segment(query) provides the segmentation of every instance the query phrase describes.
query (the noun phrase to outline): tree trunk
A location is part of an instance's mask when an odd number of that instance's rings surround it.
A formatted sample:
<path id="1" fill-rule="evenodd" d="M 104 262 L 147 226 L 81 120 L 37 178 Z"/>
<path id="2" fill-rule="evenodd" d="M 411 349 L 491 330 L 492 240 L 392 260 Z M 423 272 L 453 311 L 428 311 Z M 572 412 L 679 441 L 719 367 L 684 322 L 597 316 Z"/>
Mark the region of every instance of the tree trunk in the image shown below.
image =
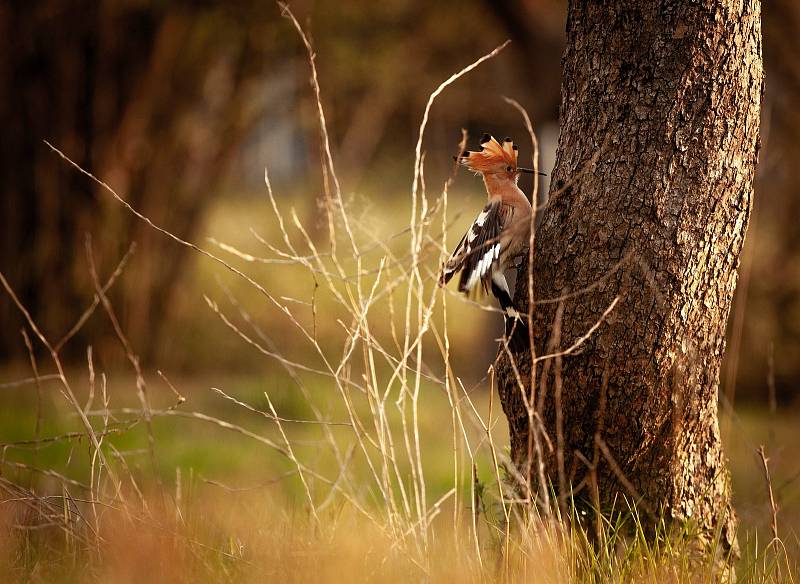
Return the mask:
<path id="1" fill-rule="evenodd" d="M 759 2 L 755 0 L 647 1 L 572 2 L 569 6 L 561 104 L 561 131 L 550 201 L 536 235 L 534 261 L 534 349 L 539 356 L 568 348 L 594 325 L 618 295 L 619 303 L 575 354 L 539 361 L 531 376 L 531 353 L 525 350 L 514 353 L 518 377 L 503 350 L 498 367 L 499 392 L 509 421 L 513 461 L 538 485 L 536 464 L 526 466 L 538 441 L 529 439 L 529 416 L 519 381 L 529 394 L 552 446 L 541 440 L 543 474 L 563 499 L 571 484 L 577 499 L 597 500 L 603 508 L 624 506 L 622 496 L 666 520 L 688 520 L 704 531 L 720 530 L 724 544 L 735 545 L 735 520 L 730 501 L 730 481 L 720 441 L 717 414 L 718 381 L 726 324 L 737 279 L 737 267 L 751 210 L 763 80 Z M 520 271 L 515 296 L 522 307 L 527 306 L 527 269 Z"/>

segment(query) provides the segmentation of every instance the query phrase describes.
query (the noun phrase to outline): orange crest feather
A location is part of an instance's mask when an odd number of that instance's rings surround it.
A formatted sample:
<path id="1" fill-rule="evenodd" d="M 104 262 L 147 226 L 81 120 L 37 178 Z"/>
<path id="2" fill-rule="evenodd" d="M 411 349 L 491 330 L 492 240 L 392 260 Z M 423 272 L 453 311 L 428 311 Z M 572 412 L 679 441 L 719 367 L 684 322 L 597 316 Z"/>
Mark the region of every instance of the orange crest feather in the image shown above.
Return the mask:
<path id="1" fill-rule="evenodd" d="M 466 167 L 476 172 L 497 172 L 510 166 L 514 172 L 517 168 L 518 149 L 510 138 L 505 138 L 502 144 L 496 139 L 485 133 L 481 140 L 481 151 L 467 151 L 463 152 L 459 160 Z"/>

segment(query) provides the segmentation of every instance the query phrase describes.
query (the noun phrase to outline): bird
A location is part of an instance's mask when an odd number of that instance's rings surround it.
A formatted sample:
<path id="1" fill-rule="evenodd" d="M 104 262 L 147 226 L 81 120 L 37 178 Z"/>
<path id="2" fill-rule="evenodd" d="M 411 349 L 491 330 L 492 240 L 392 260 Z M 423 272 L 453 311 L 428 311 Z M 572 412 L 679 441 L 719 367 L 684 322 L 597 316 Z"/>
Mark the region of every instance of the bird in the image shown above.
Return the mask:
<path id="1" fill-rule="evenodd" d="M 487 133 L 480 138 L 480 151 L 463 151 L 460 156 L 454 157 L 460 164 L 483 178 L 488 198 L 487 204 L 477 216 L 443 267 L 440 276 L 439 285 L 444 286 L 460 271 L 458 290 L 468 296 L 480 282 L 483 291 L 491 291 L 505 313 L 506 333 L 510 337 L 516 325 L 521 330 L 528 330 L 526 325 L 514 303 L 505 273 L 528 247 L 530 230 L 531 203 L 518 186 L 517 181 L 521 173 L 536 173 L 531 169 L 517 166 L 518 148 L 508 136 L 501 142 Z"/>

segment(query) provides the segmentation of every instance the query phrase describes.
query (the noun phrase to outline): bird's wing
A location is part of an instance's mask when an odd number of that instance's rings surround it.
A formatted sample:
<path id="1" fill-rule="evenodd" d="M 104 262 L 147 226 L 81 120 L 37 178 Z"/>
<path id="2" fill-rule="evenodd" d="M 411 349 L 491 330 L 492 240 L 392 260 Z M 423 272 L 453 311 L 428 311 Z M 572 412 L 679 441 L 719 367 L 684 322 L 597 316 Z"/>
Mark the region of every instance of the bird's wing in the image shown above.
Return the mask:
<path id="1" fill-rule="evenodd" d="M 440 279 L 442 285 L 446 284 L 457 272 L 462 271 L 458 289 L 463 292 L 471 291 L 477 282 L 482 281 L 487 285 L 485 278 L 491 273 L 491 267 L 500 257 L 502 250 L 500 235 L 505 225 L 509 223 L 513 213 L 513 208 L 507 205 L 503 205 L 501 199 L 497 198 L 491 200 L 477 217 L 470 228 L 463 237 L 443 269 Z"/>

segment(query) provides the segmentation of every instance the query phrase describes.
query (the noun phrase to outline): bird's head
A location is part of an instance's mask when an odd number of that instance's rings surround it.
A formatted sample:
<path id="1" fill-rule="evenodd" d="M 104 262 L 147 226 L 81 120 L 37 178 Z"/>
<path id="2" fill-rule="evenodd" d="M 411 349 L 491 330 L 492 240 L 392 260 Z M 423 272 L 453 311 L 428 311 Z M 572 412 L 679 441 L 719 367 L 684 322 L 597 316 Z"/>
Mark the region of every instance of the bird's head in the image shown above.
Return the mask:
<path id="1" fill-rule="evenodd" d="M 517 167 L 518 148 L 509 137 L 505 138 L 502 143 L 488 134 L 484 134 L 480 142 L 480 151 L 464 151 L 457 159 L 459 163 L 469 169 L 486 177 L 490 174 L 494 177 L 516 181 L 520 173 L 534 173 L 531 169 Z"/>

